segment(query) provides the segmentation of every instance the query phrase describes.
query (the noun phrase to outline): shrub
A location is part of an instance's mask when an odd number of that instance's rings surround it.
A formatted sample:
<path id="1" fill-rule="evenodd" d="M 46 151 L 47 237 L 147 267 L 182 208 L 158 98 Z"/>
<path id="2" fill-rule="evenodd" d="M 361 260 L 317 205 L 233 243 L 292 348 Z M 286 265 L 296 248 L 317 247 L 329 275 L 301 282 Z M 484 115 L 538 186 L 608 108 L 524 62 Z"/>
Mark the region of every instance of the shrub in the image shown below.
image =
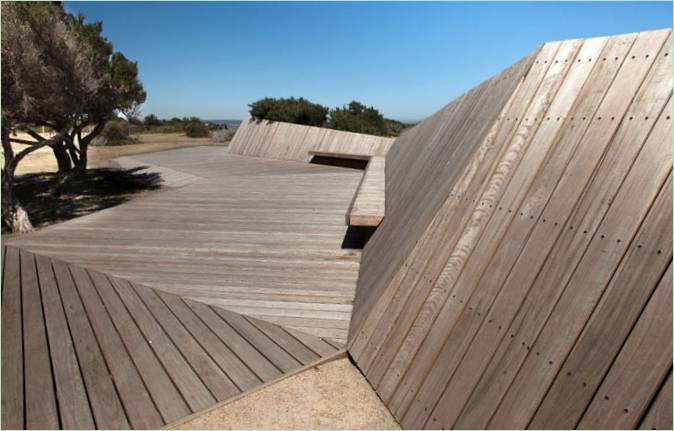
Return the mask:
<path id="1" fill-rule="evenodd" d="M 107 121 L 101 134 L 92 140 L 91 144 L 95 146 L 106 146 L 125 145 L 138 143 L 138 141 L 129 135 L 129 125 L 126 121 L 119 119 Z M 133 127 L 140 127 L 138 126 L 130 126 Z"/>
<path id="2" fill-rule="evenodd" d="M 202 137 L 206 137 L 210 136 L 210 131 L 207 125 L 198 119 L 194 118 L 189 120 L 189 121 L 185 123 L 184 129 L 186 136 L 195 138 Z"/>
<path id="3" fill-rule="evenodd" d="M 296 99 L 292 97 L 290 98 L 264 98 L 250 104 L 250 113 L 253 118 L 258 121 L 264 120 L 275 121 L 279 121 L 314 126 L 323 126 L 326 121 L 329 109 L 321 105 L 313 103 L 303 98 Z"/>
<path id="4" fill-rule="evenodd" d="M 129 134 L 129 126 L 126 121 L 120 120 L 112 120 L 107 122 L 105 126 L 104 125 L 103 136 L 108 140 L 123 140 L 128 138 Z"/>
<path id="5" fill-rule="evenodd" d="M 373 107 L 368 107 L 356 101 L 352 101 L 346 106 L 340 108 L 336 108 L 330 111 L 330 119 L 328 126 L 333 129 L 383 136 L 387 135 L 386 120 L 378 110 Z"/>
<path id="6" fill-rule="evenodd" d="M 231 141 L 233 137 L 236 132 L 236 129 L 220 129 L 212 132 L 212 138 L 214 142 L 219 142 L 223 143 Z"/>
<path id="7" fill-rule="evenodd" d="M 148 126 L 154 126 L 162 124 L 162 122 L 157 116 L 153 114 L 150 114 L 144 117 L 144 124 Z"/>

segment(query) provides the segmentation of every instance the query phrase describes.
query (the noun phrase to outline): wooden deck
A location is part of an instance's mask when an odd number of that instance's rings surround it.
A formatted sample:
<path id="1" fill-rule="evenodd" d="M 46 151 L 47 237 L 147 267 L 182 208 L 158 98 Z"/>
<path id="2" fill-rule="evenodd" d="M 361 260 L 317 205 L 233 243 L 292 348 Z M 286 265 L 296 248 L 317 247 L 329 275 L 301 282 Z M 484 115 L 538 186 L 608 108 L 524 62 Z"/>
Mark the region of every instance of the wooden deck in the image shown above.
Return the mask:
<path id="1" fill-rule="evenodd" d="M 15 239 L 12 243 L 22 248 L 97 270 L 135 282 L 278 324 L 291 329 L 345 343 L 359 268 L 360 250 L 342 248 L 347 230 L 344 224 L 344 215 L 362 176 L 362 171 L 288 161 L 266 160 L 228 154 L 225 147 L 198 147 L 150 154 L 136 157 L 137 164 L 163 172 L 182 173 L 174 178 L 183 183 L 182 187 L 147 194 L 122 205 L 44 229 Z M 125 168 L 133 167 L 128 158 L 124 158 Z"/>
<path id="2" fill-rule="evenodd" d="M 317 337 L 294 334 L 275 325 L 87 269 L 6 245 L 3 251 L 2 313 L 2 429 L 103 429 L 158 428 L 254 389 L 338 352 L 337 347 Z"/>

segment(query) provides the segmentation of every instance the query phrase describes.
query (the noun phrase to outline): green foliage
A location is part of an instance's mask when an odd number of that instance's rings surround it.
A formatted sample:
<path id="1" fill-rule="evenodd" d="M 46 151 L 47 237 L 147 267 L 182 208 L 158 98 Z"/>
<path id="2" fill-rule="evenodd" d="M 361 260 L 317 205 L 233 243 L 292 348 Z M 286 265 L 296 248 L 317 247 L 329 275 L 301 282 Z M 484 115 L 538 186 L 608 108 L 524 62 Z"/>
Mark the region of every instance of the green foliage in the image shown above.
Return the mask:
<path id="1" fill-rule="evenodd" d="M 352 101 L 346 106 L 331 110 L 328 127 L 339 130 L 383 136 L 387 134 L 386 121 L 376 108 L 368 107 L 356 101 Z"/>
<path id="2" fill-rule="evenodd" d="M 184 128 L 186 136 L 194 138 L 205 137 L 210 136 L 210 131 L 207 125 L 197 118 L 192 118 L 185 124 Z"/>
<path id="3" fill-rule="evenodd" d="M 197 117 L 186 117 L 182 118 L 174 117 L 168 120 L 159 118 L 153 114 L 149 114 L 144 118 L 142 130 L 135 128 L 133 133 L 184 133 L 190 137 L 204 137 L 209 136 L 209 127 Z"/>
<path id="4" fill-rule="evenodd" d="M 288 122 L 298 124 L 314 126 L 323 126 L 326 121 L 329 109 L 321 105 L 313 103 L 303 98 L 296 99 L 292 97 L 290 98 L 272 98 L 266 97 L 250 104 L 250 113 L 253 118 L 258 121 L 264 120 Z"/>
<path id="5" fill-rule="evenodd" d="M 375 107 L 368 107 L 354 100 L 345 106 L 335 108 L 331 110 L 321 105 L 313 103 L 303 98 L 296 99 L 291 97 L 286 99 L 264 98 L 250 104 L 250 113 L 253 119 L 258 120 L 279 121 L 313 126 L 326 127 L 339 130 L 382 136 L 398 136 L 412 125 L 385 118 Z"/>
<path id="6" fill-rule="evenodd" d="M 154 126 L 162 124 L 162 121 L 154 114 L 150 114 L 146 116 L 145 115 L 143 122 L 146 126 Z"/>
<path id="7" fill-rule="evenodd" d="M 56 151 L 61 147 L 63 155 L 70 157 L 78 170 L 86 169 L 87 146 L 103 129 L 106 122 L 116 117 L 117 112 L 131 113 L 146 100 L 146 94 L 138 78 L 137 64 L 128 60 L 123 54 L 114 51 L 112 44 L 102 35 L 102 22 L 86 23 L 83 15 L 75 16 L 66 12 L 60 2 L 13 2 L 2 4 L 2 114 L 3 126 L 12 129 L 24 129 L 30 125 L 45 125 L 64 137 L 65 142 L 60 141 L 49 144 Z"/>

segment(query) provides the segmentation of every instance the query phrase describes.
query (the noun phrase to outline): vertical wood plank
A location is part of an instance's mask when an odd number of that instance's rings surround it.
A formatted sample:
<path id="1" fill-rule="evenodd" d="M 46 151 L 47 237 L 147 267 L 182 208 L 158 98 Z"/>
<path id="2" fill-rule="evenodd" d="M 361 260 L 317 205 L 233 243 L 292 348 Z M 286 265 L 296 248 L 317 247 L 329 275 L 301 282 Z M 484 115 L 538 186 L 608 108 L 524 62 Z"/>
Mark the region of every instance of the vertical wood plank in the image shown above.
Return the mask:
<path id="1" fill-rule="evenodd" d="M 37 273 L 35 258 L 31 253 L 21 250 L 21 277 L 22 291 L 24 343 L 24 365 L 26 428 L 31 429 L 54 429 L 60 427 L 49 349 L 42 306 L 42 301 Z"/>
<path id="2" fill-rule="evenodd" d="M 37 254 L 36 259 L 39 282 L 44 308 L 46 326 L 50 349 L 49 353 L 51 359 L 61 422 L 61 427 L 65 429 L 94 429 L 94 421 L 80 369 L 80 365 L 76 354 L 55 278 L 50 259 Z"/>
<path id="3" fill-rule="evenodd" d="M 20 258 L 18 248 L 4 246 L 2 251 L 5 255 L 3 269 L 2 288 L 2 324 L 1 328 L 2 334 L 2 382 L 1 386 L 2 392 L 2 429 L 25 429 L 24 407 L 23 366 L 24 362 L 23 351 L 22 310 L 20 270 Z"/>
<path id="4" fill-rule="evenodd" d="M 67 265 L 57 261 L 52 261 L 56 281 L 67 318 L 74 345 L 77 353 L 81 371 L 97 428 L 108 429 L 122 429 L 131 427 L 129 423 L 113 382 L 111 372 L 108 368 L 76 288 Z"/>

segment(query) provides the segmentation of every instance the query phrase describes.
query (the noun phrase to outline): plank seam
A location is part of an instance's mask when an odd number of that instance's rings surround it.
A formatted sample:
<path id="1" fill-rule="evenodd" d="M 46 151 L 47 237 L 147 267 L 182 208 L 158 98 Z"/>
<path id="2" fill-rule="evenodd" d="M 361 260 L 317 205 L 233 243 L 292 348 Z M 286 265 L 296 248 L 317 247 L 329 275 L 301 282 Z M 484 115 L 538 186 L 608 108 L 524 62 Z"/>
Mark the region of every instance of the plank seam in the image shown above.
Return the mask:
<path id="1" fill-rule="evenodd" d="M 656 390 L 655 390 L 651 400 L 647 404 L 647 405 L 642 414 L 637 422 L 637 428 L 641 428 L 643 425 L 643 423 L 651 409 L 654 405 L 660 393 L 666 385 L 668 380 L 672 374 L 672 368 L 670 367 L 669 371 L 665 373 L 661 383 L 658 385 Z"/>

